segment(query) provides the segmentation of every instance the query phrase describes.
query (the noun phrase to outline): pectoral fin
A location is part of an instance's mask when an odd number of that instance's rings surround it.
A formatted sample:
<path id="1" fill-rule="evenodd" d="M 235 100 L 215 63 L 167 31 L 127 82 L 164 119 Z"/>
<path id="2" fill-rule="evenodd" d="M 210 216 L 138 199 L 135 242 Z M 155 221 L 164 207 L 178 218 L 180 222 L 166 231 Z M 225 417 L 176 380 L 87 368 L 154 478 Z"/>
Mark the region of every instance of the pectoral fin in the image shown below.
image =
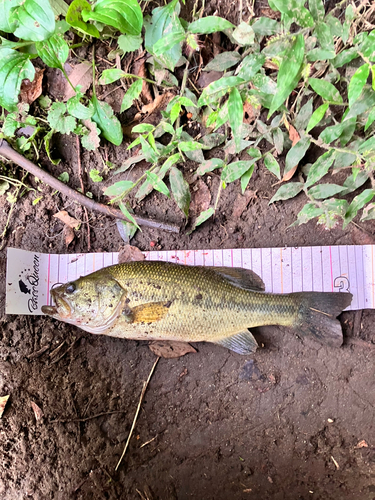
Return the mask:
<path id="1" fill-rule="evenodd" d="M 265 291 L 265 286 L 263 280 L 254 272 L 250 270 L 241 268 L 220 267 L 210 266 L 210 270 L 211 269 L 235 286 L 245 289 L 253 291 Z"/>
<path id="2" fill-rule="evenodd" d="M 131 313 L 132 323 L 152 323 L 158 321 L 162 319 L 167 315 L 169 310 L 168 307 L 171 304 L 167 302 L 156 302 L 144 304 L 131 308 L 132 314 Z"/>
<path id="3" fill-rule="evenodd" d="M 253 336 L 248 330 L 236 333 L 235 335 L 230 336 L 214 342 L 215 343 L 223 346 L 239 354 L 246 355 L 255 353 L 258 346 L 257 342 Z"/>

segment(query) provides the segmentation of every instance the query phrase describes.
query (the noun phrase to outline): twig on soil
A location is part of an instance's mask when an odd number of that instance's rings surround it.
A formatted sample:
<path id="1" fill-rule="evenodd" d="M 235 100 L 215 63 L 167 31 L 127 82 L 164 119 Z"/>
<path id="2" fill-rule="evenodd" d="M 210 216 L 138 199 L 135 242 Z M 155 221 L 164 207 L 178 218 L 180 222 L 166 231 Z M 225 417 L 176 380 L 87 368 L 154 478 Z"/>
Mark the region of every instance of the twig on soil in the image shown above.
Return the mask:
<path id="1" fill-rule="evenodd" d="M 143 386 L 138 404 L 136 411 L 130 431 L 128 437 L 122 454 L 115 468 L 115 472 L 118 469 L 125 454 L 131 438 L 138 416 L 143 398 L 147 389 L 149 383 L 154 371 L 157 364 L 160 358 L 160 356 L 158 356 L 152 367 L 146 382 L 143 383 Z"/>
<path id="2" fill-rule="evenodd" d="M 49 354 L 49 357 L 52 358 L 58 353 L 66 342 L 66 341 L 65 339 L 62 343 Z"/>
<path id="3" fill-rule="evenodd" d="M 115 411 L 104 412 L 87 417 L 82 418 L 68 419 L 57 419 L 49 421 L 52 423 L 57 423 L 55 422 L 62 423 L 81 422 L 85 422 L 89 420 L 97 418 L 101 416 L 114 414 L 119 413 L 126 413 L 126 411 L 120 410 L 113 410 Z"/>
<path id="4" fill-rule="evenodd" d="M 78 174 L 78 175 L 80 182 L 82 194 L 84 195 L 85 193 L 84 185 L 82 175 L 81 155 L 80 146 L 80 140 L 78 135 L 76 136 L 77 150 Z M 90 234 L 90 230 L 89 219 L 87 209 L 84 205 L 84 210 L 87 227 L 87 242 L 88 252 L 90 252 L 91 247 Z"/>
<path id="5" fill-rule="evenodd" d="M 80 336 L 79 338 L 77 338 L 65 352 L 58 358 L 54 360 L 50 363 L 51 365 L 56 363 L 58 362 L 71 350 L 78 340 L 80 340 Z"/>
<path id="6" fill-rule="evenodd" d="M 97 202 L 76 191 L 46 172 L 14 150 L 5 140 L 0 139 L 0 155 L 9 160 L 12 161 L 54 189 L 56 189 L 69 198 L 79 203 L 89 209 L 129 222 L 120 210 Z M 151 219 L 135 216 L 134 217 L 138 225 L 179 233 L 180 228 L 176 225 L 159 222 Z"/>

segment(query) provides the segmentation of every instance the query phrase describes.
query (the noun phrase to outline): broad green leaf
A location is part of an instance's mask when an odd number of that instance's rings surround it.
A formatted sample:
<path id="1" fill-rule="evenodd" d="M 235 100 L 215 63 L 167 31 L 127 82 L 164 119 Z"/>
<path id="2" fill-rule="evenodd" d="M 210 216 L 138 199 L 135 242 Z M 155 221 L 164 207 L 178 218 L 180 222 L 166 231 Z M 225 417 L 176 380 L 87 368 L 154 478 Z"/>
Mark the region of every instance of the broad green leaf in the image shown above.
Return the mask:
<path id="1" fill-rule="evenodd" d="M 335 157 L 334 172 L 337 172 L 339 169 L 347 167 L 351 165 L 355 162 L 356 158 L 356 155 L 348 153 L 338 152 L 336 150 Z"/>
<path id="2" fill-rule="evenodd" d="M 102 182 L 103 180 L 103 178 L 101 174 L 100 176 L 100 171 L 96 169 L 91 169 L 89 173 L 89 175 L 92 181 L 95 182 Z"/>
<path id="3" fill-rule="evenodd" d="M 375 61 L 375 30 L 372 30 L 365 39 L 364 39 L 362 44 L 360 45 L 360 49 L 361 53 L 371 61 Z"/>
<path id="4" fill-rule="evenodd" d="M 277 161 L 272 154 L 268 153 L 267 153 L 264 158 L 264 163 L 267 169 L 280 180 L 281 178 L 280 171 L 280 167 Z"/>
<path id="5" fill-rule="evenodd" d="M 117 197 L 121 195 L 125 195 L 128 192 L 134 187 L 134 183 L 130 181 L 119 181 L 104 190 L 104 195 L 110 197 Z"/>
<path id="6" fill-rule="evenodd" d="M 208 160 L 201 164 L 197 170 L 197 175 L 202 176 L 205 174 L 210 172 L 217 168 L 222 168 L 224 165 L 224 161 L 218 158 L 213 158 L 209 160 Z"/>
<path id="7" fill-rule="evenodd" d="M 341 146 L 345 146 L 351 139 L 355 130 L 356 126 L 356 117 L 352 117 L 342 122 L 343 127 L 342 128 L 342 132 L 340 136 L 340 144 Z"/>
<path id="8" fill-rule="evenodd" d="M 323 2 L 323 0 L 309 0 L 308 4 L 309 6 L 309 10 L 314 20 L 314 21 L 319 22 L 323 20 L 325 15 L 325 10 Z"/>
<path id="9" fill-rule="evenodd" d="M 331 197 L 345 190 L 343 187 L 335 184 L 320 184 L 318 185 L 313 187 L 308 191 L 308 195 L 316 199 L 323 199 Z"/>
<path id="10" fill-rule="evenodd" d="M 123 33 L 131 35 L 140 35 L 143 22 L 143 17 L 141 8 L 136 0 L 97 0 L 92 11 L 83 10 L 82 13 L 83 21 L 94 20 L 113 27 Z"/>
<path id="11" fill-rule="evenodd" d="M 192 140 L 193 141 L 183 141 L 178 144 L 178 148 L 182 151 L 184 152 L 205 149 L 205 146 L 197 142 Z"/>
<path id="12" fill-rule="evenodd" d="M 140 95 L 142 90 L 143 80 L 139 79 L 138 79 L 131 85 L 124 96 L 121 106 L 121 113 L 130 108 L 132 105 L 135 99 L 137 99 Z"/>
<path id="13" fill-rule="evenodd" d="M 210 134 L 206 134 L 198 141 L 202 144 L 208 149 L 211 149 L 220 145 L 225 141 L 226 137 L 224 134 L 216 133 L 212 133 Z"/>
<path id="14" fill-rule="evenodd" d="M 126 73 L 120 69 L 114 68 L 112 69 L 108 69 L 104 70 L 99 80 L 99 84 L 102 85 L 106 85 L 114 82 L 121 78 L 127 77 L 127 73 Z"/>
<path id="15" fill-rule="evenodd" d="M 314 78 L 309 78 L 309 84 L 317 94 L 321 96 L 324 99 L 333 103 L 342 103 L 343 101 L 342 97 L 339 92 L 332 84 L 325 80 Z"/>
<path id="16" fill-rule="evenodd" d="M 263 54 L 250 54 L 244 58 L 237 70 L 237 76 L 244 79 L 244 80 L 248 80 L 255 76 L 258 72 L 264 63 L 266 58 Z"/>
<path id="17" fill-rule="evenodd" d="M 306 129 L 306 133 L 307 133 L 315 127 L 323 118 L 329 106 L 329 103 L 324 103 L 315 110 L 309 121 Z"/>
<path id="18" fill-rule="evenodd" d="M 367 130 L 372 124 L 375 120 L 375 105 L 371 110 L 368 116 L 366 124 L 364 129 L 365 133 Z M 375 76 L 373 76 L 373 81 L 375 80 Z"/>
<path id="19" fill-rule="evenodd" d="M 145 156 L 146 160 L 151 163 L 156 163 L 158 159 L 158 155 L 159 156 L 151 146 L 145 139 L 141 134 L 138 139 L 142 147 L 142 151 Z"/>
<path id="20" fill-rule="evenodd" d="M 356 172 L 347 177 L 347 178 L 343 184 L 343 187 L 345 187 L 345 190 L 341 192 L 341 196 L 344 196 L 354 191 L 364 184 L 367 181 L 369 177 L 367 172 L 361 171 L 358 172 L 358 169 L 352 169 L 357 171 Z"/>
<path id="21" fill-rule="evenodd" d="M 214 214 L 214 210 L 213 208 L 209 208 L 201 213 L 196 220 L 193 228 L 192 231 L 208 219 Z"/>
<path id="22" fill-rule="evenodd" d="M 348 93 L 349 107 L 353 104 L 361 94 L 364 86 L 366 84 L 370 71 L 370 67 L 368 63 L 366 63 L 359 67 L 356 71 L 352 77 L 348 87 Z"/>
<path id="23" fill-rule="evenodd" d="M 131 214 L 123 202 L 119 202 L 119 207 L 122 212 L 129 221 L 133 224 L 140 230 L 142 229 L 140 228 L 132 214 Z"/>
<path id="24" fill-rule="evenodd" d="M 328 25 L 320 21 L 316 27 L 316 31 L 319 43 L 322 48 L 322 49 L 333 52 L 333 57 L 331 58 L 335 57 L 335 52 L 333 36 L 332 37 L 331 31 Z"/>
<path id="25" fill-rule="evenodd" d="M 259 149 L 257 148 L 252 147 L 248 149 L 247 152 L 251 157 L 259 159 L 262 155 Z"/>
<path id="26" fill-rule="evenodd" d="M 251 45 L 254 43 L 254 39 L 255 35 L 253 28 L 243 21 L 242 21 L 240 25 L 236 27 L 232 34 L 233 39 L 240 45 L 243 46 Z"/>
<path id="27" fill-rule="evenodd" d="M 325 21 L 328 25 L 330 29 L 333 36 L 341 37 L 343 32 L 343 27 L 339 19 L 330 14 L 329 14 L 325 17 Z"/>
<path id="28" fill-rule="evenodd" d="M 147 177 L 147 181 L 152 185 L 154 189 L 160 192 L 168 197 L 170 197 L 170 193 L 168 188 L 164 182 L 158 177 L 158 175 L 153 172 L 147 171 L 146 173 Z"/>
<path id="29" fill-rule="evenodd" d="M 307 61 L 309 62 L 322 61 L 331 60 L 335 58 L 335 51 L 333 50 L 328 50 L 320 48 L 316 48 L 311 50 L 306 54 Z"/>
<path id="30" fill-rule="evenodd" d="M 371 153 L 369 152 L 375 151 L 375 136 L 372 136 L 361 144 L 358 149 L 358 151 L 362 154 Z"/>
<path id="31" fill-rule="evenodd" d="M 220 106 L 218 112 L 216 119 L 215 127 L 215 131 L 228 121 L 229 118 L 228 113 L 228 102 L 226 101 L 223 106 Z"/>
<path id="32" fill-rule="evenodd" d="M 271 19 L 267 17 L 259 17 L 252 26 L 254 32 L 259 36 L 263 36 L 272 35 L 281 32 L 281 25 L 278 21 Z"/>
<path id="33" fill-rule="evenodd" d="M 344 50 L 335 57 L 331 62 L 334 68 L 339 68 L 350 62 L 354 59 L 358 57 L 358 51 L 357 47 L 351 47 L 350 49 Z"/>
<path id="34" fill-rule="evenodd" d="M 297 226 L 306 223 L 310 220 L 317 217 L 321 216 L 324 212 L 324 208 L 318 207 L 313 203 L 307 203 L 299 213 L 297 217 L 297 220 L 293 223 L 292 223 L 290 227 Z"/>
<path id="35" fill-rule="evenodd" d="M 123 135 L 121 125 L 118 119 L 114 116 L 113 111 L 111 107 L 108 103 L 101 101 L 100 102 L 94 94 L 91 100 L 94 107 L 94 113 L 91 119 L 97 124 L 101 131 L 103 136 L 110 142 L 118 146 L 122 143 Z"/>
<path id="36" fill-rule="evenodd" d="M 353 103 L 345 117 L 346 120 L 350 118 L 355 117 L 365 112 L 369 109 L 375 105 L 375 93 L 369 85 L 365 85 L 365 86 L 361 94 L 357 100 Z"/>
<path id="37" fill-rule="evenodd" d="M 168 172 L 168 171 L 173 165 L 182 160 L 180 153 L 176 153 L 168 158 L 164 163 L 160 169 L 159 176 L 161 176 Z"/>
<path id="38" fill-rule="evenodd" d="M 59 16 L 61 15 L 65 17 L 67 13 L 69 5 L 63 0 L 50 0 L 50 3 L 52 8 L 55 15 L 55 16 Z"/>
<path id="39" fill-rule="evenodd" d="M 242 125 L 243 119 L 243 105 L 241 96 L 237 88 L 235 86 L 229 94 L 228 103 L 229 124 L 230 124 L 232 130 L 232 134 L 234 139 L 236 148 L 236 152 L 239 152 L 241 145 L 241 141 L 240 130 Z"/>
<path id="40" fill-rule="evenodd" d="M 67 43 L 64 39 L 62 35 L 53 35 L 53 36 L 44 41 L 35 43 L 36 50 L 39 56 L 43 61 L 46 65 L 52 68 L 57 68 L 62 70 L 65 63 L 68 57 L 69 53 L 69 47 Z"/>
<path id="41" fill-rule="evenodd" d="M 364 205 L 370 202 L 375 195 L 375 191 L 372 189 L 366 189 L 361 193 L 354 198 L 345 214 L 344 223 L 343 227 L 345 228 L 350 221 L 355 217 L 360 209 L 364 207 Z"/>
<path id="42" fill-rule="evenodd" d="M 145 31 L 145 46 L 147 51 L 153 54 L 153 46 L 164 36 L 170 33 L 182 30 L 180 21 L 178 17 L 180 7 L 177 0 L 174 0 L 163 7 L 158 7 L 153 10 L 151 18 L 146 17 L 144 21 Z M 182 52 L 180 44 L 176 44 L 175 46 L 158 58 L 166 68 L 173 72 L 175 66 L 180 59 L 182 54 Z"/>
<path id="43" fill-rule="evenodd" d="M 58 177 L 58 178 L 60 181 L 65 183 L 66 185 L 69 181 L 69 177 L 70 179 L 68 172 L 62 172 Z"/>
<path id="44" fill-rule="evenodd" d="M 10 13 L 9 20 L 9 24 L 13 26 L 15 22 L 17 26 L 14 31 L 14 35 L 21 39 L 31 41 L 42 41 L 52 36 L 55 30 L 55 16 L 48 0 L 25 0 Z"/>
<path id="45" fill-rule="evenodd" d="M 300 191 L 302 191 L 304 184 L 300 182 L 291 182 L 281 186 L 272 198 L 269 203 L 270 204 L 276 202 L 276 201 L 285 200 L 295 197 Z"/>
<path id="46" fill-rule="evenodd" d="M 76 126 L 76 119 L 73 117 L 65 114 L 67 110 L 65 103 L 60 102 L 53 103 L 47 116 L 47 119 L 52 129 L 63 134 L 69 135 L 72 131 L 73 132 Z"/>
<path id="47" fill-rule="evenodd" d="M 35 70 L 29 59 L 29 55 L 21 53 L 9 48 L 4 48 L 0 46 L 0 105 L 8 111 L 12 111 L 17 110 L 18 96 L 23 78 L 24 79 L 34 80 Z"/>
<path id="48" fill-rule="evenodd" d="M 338 124 L 330 127 L 326 127 L 320 135 L 319 138 L 323 140 L 326 144 L 328 144 L 339 138 L 343 130 L 343 123 Z"/>
<path id="49" fill-rule="evenodd" d="M 241 177 L 240 184 L 241 182 L 241 189 L 243 195 L 245 192 L 251 177 L 253 174 L 255 166 L 255 164 L 253 164 L 248 171 L 244 173 Z"/>
<path id="50" fill-rule="evenodd" d="M 279 155 L 283 152 L 284 140 L 284 135 L 279 127 L 272 132 L 272 136 L 274 143 L 275 148 L 277 152 Z"/>
<path id="51" fill-rule="evenodd" d="M 207 105 L 211 103 L 216 102 L 229 91 L 234 87 L 246 82 L 245 80 L 237 76 L 231 76 L 229 77 L 224 77 L 208 85 L 203 91 L 198 101 L 198 106 L 202 106 Z"/>
<path id="52" fill-rule="evenodd" d="M 138 228 L 133 223 L 118 219 L 116 221 L 116 225 L 119 233 L 121 237 L 125 242 L 128 245 L 130 241 L 134 236 Z"/>
<path id="53" fill-rule="evenodd" d="M 101 36 L 98 30 L 94 25 L 87 23 L 83 20 L 82 13 L 84 11 L 90 12 L 92 8 L 90 3 L 86 0 L 73 0 L 68 9 L 66 16 L 66 22 L 81 32 L 90 36 L 98 38 Z"/>
<path id="54" fill-rule="evenodd" d="M 312 27 L 314 23 L 314 20 L 309 11 L 302 5 L 300 1 L 296 0 L 272 0 L 273 7 L 271 6 L 274 10 L 278 10 L 284 14 L 283 19 L 285 23 L 288 18 L 290 19 L 289 23 L 296 21 L 300 26 L 305 27 Z"/>
<path id="55" fill-rule="evenodd" d="M 309 99 L 301 108 L 295 119 L 294 123 L 295 127 L 298 131 L 302 131 L 305 130 L 312 115 L 313 111 L 313 99 Z"/>
<path id="56" fill-rule="evenodd" d="M 132 128 L 132 132 L 136 133 L 140 133 L 151 132 L 155 130 L 155 129 L 154 125 L 145 123 L 140 123 L 142 124 L 137 125 Z"/>
<path id="57" fill-rule="evenodd" d="M 153 46 L 153 52 L 156 56 L 160 56 L 171 49 L 177 44 L 181 43 L 186 37 L 185 31 L 177 31 L 168 34 L 164 36 Z"/>
<path id="58" fill-rule="evenodd" d="M 332 165 L 335 158 L 334 150 L 331 149 L 319 157 L 314 164 L 310 167 L 306 182 L 305 184 L 306 188 L 310 187 L 317 182 L 325 175 L 326 175 L 329 169 Z"/>
<path id="59" fill-rule="evenodd" d="M 11 23 L 9 18 L 12 10 L 13 9 L 22 3 L 22 0 L 0 0 L 0 31 L 8 33 L 14 33 L 17 26 L 18 20 L 14 19 Z M 4 41 L 2 44 L 4 45 Z"/>
<path id="60" fill-rule="evenodd" d="M 363 213 L 363 214 L 361 218 L 361 221 L 363 221 L 375 219 L 375 203 L 371 203 L 365 207 L 364 206 Z"/>
<path id="61" fill-rule="evenodd" d="M 219 17 L 213 16 L 207 16 L 191 23 L 188 25 L 187 29 L 190 33 L 203 34 L 208 34 L 220 31 L 224 31 L 227 29 L 235 28 L 235 26 L 231 23 L 225 19 Z"/>
<path id="62" fill-rule="evenodd" d="M 135 51 L 139 49 L 142 43 L 142 36 L 123 34 L 125 35 L 120 35 L 117 41 L 119 48 L 125 53 L 131 52 Z"/>
<path id="63" fill-rule="evenodd" d="M 204 71 L 223 71 L 237 64 L 241 61 L 241 55 L 237 52 L 224 52 L 219 54 L 205 66 Z"/>
<path id="64" fill-rule="evenodd" d="M 284 179 L 288 173 L 297 165 L 304 156 L 310 145 L 310 139 L 307 137 L 302 137 L 288 152 L 286 156 L 284 174 Z"/>
<path id="65" fill-rule="evenodd" d="M 233 162 L 229 164 L 224 167 L 221 176 L 221 180 L 226 184 L 233 182 L 243 176 L 251 167 L 258 159 L 253 159 L 248 161 L 239 161 Z"/>
<path id="66" fill-rule="evenodd" d="M 277 82 L 277 89 L 272 101 L 268 116 L 269 117 L 281 106 L 297 84 L 299 79 L 304 55 L 304 39 L 302 33 L 296 36 L 288 53 L 288 57 L 283 59 L 278 73 Z"/>
<path id="67" fill-rule="evenodd" d="M 15 135 L 15 131 L 22 126 L 22 123 L 17 120 L 17 114 L 15 113 L 8 113 L 4 120 L 1 132 L 7 137 L 11 138 Z"/>
<path id="68" fill-rule="evenodd" d="M 190 193 L 189 184 L 185 180 L 182 173 L 176 167 L 172 167 L 170 171 L 169 178 L 172 193 L 175 200 L 178 206 L 182 211 L 185 215 L 187 219 L 188 217 L 189 209 L 191 197 Z"/>
<path id="69" fill-rule="evenodd" d="M 94 113 L 94 109 L 91 101 L 87 107 L 83 105 L 80 101 L 83 95 L 79 93 L 66 101 L 68 113 L 78 119 L 85 120 L 91 118 Z"/>

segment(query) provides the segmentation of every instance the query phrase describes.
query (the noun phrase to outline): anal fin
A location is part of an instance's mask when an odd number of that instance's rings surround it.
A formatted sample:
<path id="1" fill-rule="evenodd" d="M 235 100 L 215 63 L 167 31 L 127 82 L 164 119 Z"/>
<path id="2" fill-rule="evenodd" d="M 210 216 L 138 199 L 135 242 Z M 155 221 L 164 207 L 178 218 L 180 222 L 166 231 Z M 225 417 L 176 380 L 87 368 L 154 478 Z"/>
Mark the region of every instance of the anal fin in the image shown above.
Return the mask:
<path id="1" fill-rule="evenodd" d="M 237 333 L 233 335 L 214 342 L 215 343 L 227 348 L 239 354 L 244 355 L 252 354 L 256 352 L 258 346 L 257 342 L 252 334 L 248 330 Z"/>

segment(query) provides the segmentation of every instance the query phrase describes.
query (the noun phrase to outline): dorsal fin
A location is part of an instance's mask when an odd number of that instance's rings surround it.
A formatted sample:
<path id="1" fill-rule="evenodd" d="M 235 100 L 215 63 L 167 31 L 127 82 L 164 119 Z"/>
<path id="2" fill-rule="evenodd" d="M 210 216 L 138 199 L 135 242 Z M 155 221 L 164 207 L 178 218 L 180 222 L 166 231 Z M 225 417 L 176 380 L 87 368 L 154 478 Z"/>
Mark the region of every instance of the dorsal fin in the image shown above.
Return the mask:
<path id="1" fill-rule="evenodd" d="M 248 290 L 261 292 L 265 291 L 265 286 L 263 280 L 254 272 L 250 270 L 241 268 L 222 267 L 210 266 L 210 269 L 214 271 L 235 286 L 244 289 Z"/>

